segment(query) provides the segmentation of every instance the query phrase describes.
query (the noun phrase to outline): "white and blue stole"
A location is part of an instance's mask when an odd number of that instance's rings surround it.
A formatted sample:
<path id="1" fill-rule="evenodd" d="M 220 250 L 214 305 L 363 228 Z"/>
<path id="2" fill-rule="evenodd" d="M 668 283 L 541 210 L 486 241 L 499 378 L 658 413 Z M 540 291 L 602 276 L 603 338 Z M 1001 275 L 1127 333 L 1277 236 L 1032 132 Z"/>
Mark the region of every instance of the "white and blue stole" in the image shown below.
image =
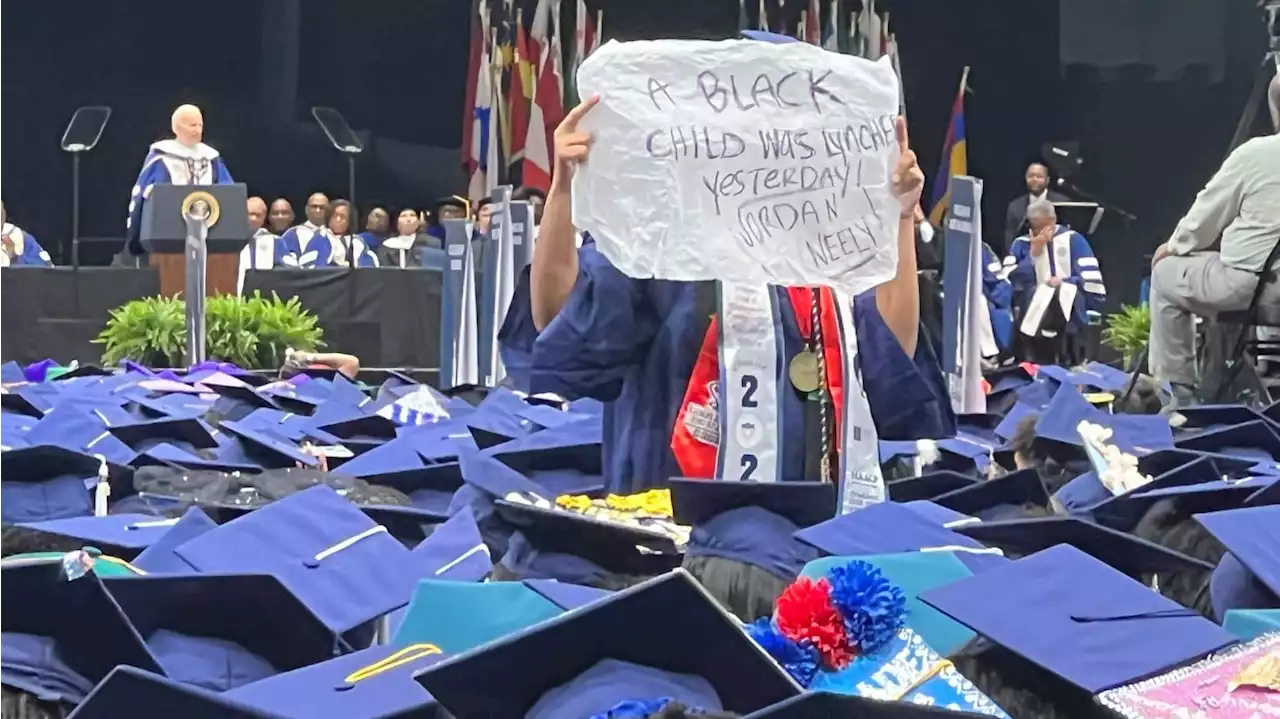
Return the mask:
<path id="1" fill-rule="evenodd" d="M 1073 264 L 1072 251 L 1072 229 L 1058 225 L 1048 250 L 1033 258 L 1036 275 L 1037 288 L 1029 303 L 1019 330 L 1027 336 L 1042 335 L 1048 337 L 1056 336 L 1056 331 L 1040 330 L 1045 314 L 1056 296 L 1063 314 L 1069 322 L 1072 318 L 1072 312 L 1079 287 L 1069 282 L 1062 282 L 1057 289 L 1045 284 L 1049 277 L 1067 278 L 1071 276 Z"/>
<path id="2" fill-rule="evenodd" d="M 796 428 L 782 428 L 782 392 L 788 391 L 790 358 L 778 329 L 780 312 L 789 309 L 776 306 L 776 295 L 772 287 L 721 282 L 719 293 L 720 426 L 717 459 L 717 476 L 729 481 L 778 482 L 793 478 L 782 477 L 781 449 L 784 431 L 796 432 Z M 877 435 L 868 399 L 863 389 L 854 316 L 854 300 L 851 294 L 833 289 L 839 318 L 840 337 L 823 339 L 839 344 L 844 379 L 841 436 L 835 438 L 839 448 L 839 512 L 843 514 L 886 499 L 886 492 L 879 462 Z"/>

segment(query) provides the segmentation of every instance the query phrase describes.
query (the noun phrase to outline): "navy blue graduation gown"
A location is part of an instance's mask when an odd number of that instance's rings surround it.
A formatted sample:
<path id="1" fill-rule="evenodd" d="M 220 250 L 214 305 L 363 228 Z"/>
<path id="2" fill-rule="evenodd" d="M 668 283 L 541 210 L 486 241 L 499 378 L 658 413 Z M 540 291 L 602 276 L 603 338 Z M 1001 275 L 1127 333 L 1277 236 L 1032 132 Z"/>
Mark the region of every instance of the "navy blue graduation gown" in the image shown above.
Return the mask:
<path id="1" fill-rule="evenodd" d="M 132 189 L 126 228 L 126 248 L 132 255 L 146 254 L 140 242 L 140 228 L 144 205 L 148 199 L 153 185 L 167 183 L 189 185 L 212 184 L 230 184 L 235 183 L 216 149 L 202 143 L 193 148 L 188 148 L 173 140 L 166 140 L 152 144 L 136 182 Z"/>
<path id="2" fill-rule="evenodd" d="M 14 255 L 9 261 L 9 266 L 53 266 L 49 255 L 33 236 L 15 225 L 6 223 L 0 231 L 1 235 L 12 243 Z"/>
<path id="3" fill-rule="evenodd" d="M 528 271 L 522 277 L 499 337 L 503 360 L 509 374 L 522 389 L 531 392 L 553 392 L 569 398 L 591 397 L 606 402 L 603 449 L 607 490 L 618 494 L 642 491 L 681 473 L 670 446 L 672 430 L 715 306 L 714 283 L 633 279 L 616 270 L 588 238 L 579 251 L 579 278 L 562 312 L 540 334 L 534 326 L 530 308 Z M 909 358 L 876 309 L 873 291 L 855 299 L 855 322 L 864 384 L 880 439 L 940 438 L 955 434 L 955 421 L 938 363 L 922 331 L 915 358 Z M 774 288 L 787 362 L 804 346 L 785 288 Z M 783 477 L 802 478 L 805 446 L 802 430 L 786 431 L 780 452 Z M 791 391 L 779 391 L 783 427 L 804 427 L 804 403 Z"/>

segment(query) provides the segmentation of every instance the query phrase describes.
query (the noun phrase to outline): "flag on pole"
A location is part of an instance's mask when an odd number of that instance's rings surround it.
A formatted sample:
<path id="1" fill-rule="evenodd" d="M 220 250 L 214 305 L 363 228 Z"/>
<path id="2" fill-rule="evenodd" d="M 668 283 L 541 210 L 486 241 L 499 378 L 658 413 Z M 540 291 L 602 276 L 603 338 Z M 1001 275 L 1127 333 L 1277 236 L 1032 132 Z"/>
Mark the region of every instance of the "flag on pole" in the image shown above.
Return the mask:
<path id="1" fill-rule="evenodd" d="M 466 78 L 466 95 L 464 103 L 463 132 L 461 147 L 461 162 L 469 179 L 479 165 L 479 154 L 473 151 L 474 128 L 477 103 L 477 86 L 479 71 L 481 64 L 486 31 L 482 26 L 482 16 L 478 5 L 472 20 L 468 67 Z"/>
<path id="2" fill-rule="evenodd" d="M 564 51 L 561 38 L 561 30 L 563 26 L 561 19 L 562 0 L 553 0 L 550 12 L 549 51 L 547 58 L 556 90 L 556 106 L 550 111 L 544 107 L 544 115 L 548 128 L 549 136 L 563 119 L 565 111 L 565 80 L 563 66 Z"/>
<path id="3" fill-rule="evenodd" d="M 524 29 L 522 11 L 517 11 L 514 65 L 511 75 L 510 110 L 512 143 L 507 161 L 513 166 L 523 161 L 529 126 L 530 108 L 533 99 L 534 75 L 532 62 L 535 57 L 529 50 L 529 40 Z"/>
<path id="4" fill-rule="evenodd" d="M 560 107 L 560 91 L 551 68 L 552 43 L 551 38 L 552 3 L 557 0 L 538 0 L 530 33 L 529 43 L 534 73 L 531 88 L 533 97 L 526 134 L 525 151 L 522 173 L 523 184 L 546 192 L 550 189 L 552 165 L 550 134 L 556 128 L 548 119 L 549 114 L 562 111 Z"/>
<path id="5" fill-rule="evenodd" d="M 587 46 L 587 56 L 594 52 L 600 46 L 603 36 L 603 9 L 598 9 L 596 15 L 596 20 L 590 40 Z"/>
<path id="6" fill-rule="evenodd" d="M 474 201 L 486 196 L 488 192 L 488 162 L 491 140 L 492 76 L 491 67 L 490 44 L 486 41 L 481 43 L 481 53 L 477 63 L 474 84 L 474 95 L 470 137 L 468 197 Z M 479 27 L 486 39 L 489 35 L 488 10 L 483 3 L 480 7 L 480 18 Z"/>
<path id="7" fill-rule="evenodd" d="M 840 46 L 841 42 L 840 37 L 838 0 L 830 0 L 830 9 L 822 38 L 822 45 L 826 50 L 834 52 L 841 52 L 842 50 Z"/>
<path id="8" fill-rule="evenodd" d="M 468 241 L 464 243 L 462 279 L 461 283 L 457 337 L 454 353 L 452 386 L 471 384 L 476 385 L 480 384 L 479 369 L 479 333 L 478 320 L 479 314 L 476 300 L 475 267 L 475 260 L 472 242 Z"/>
<path id="9" fill-rule="evenodd" d="M 596 32 L 595 21 L 583 0 L 575 0 L 575 27 L 573 52 L 568 75 L 565 79 L 565 84 L 567 88 L 565 108 L 575 106 L 580 100 L 577 90 L 576 81 L 576 76 L 578 68 L 594 48 L 596 43 Z"/>
<path id="10" fill-rule="evenodd" d="M 748 29 L 748 20 L 746 6 L 746 0 L 739 0 L 738 27 L 740 31 Z"/>
<path id="11" fill-rule="evenodd" d="M 822 44 L 820 0 L 808 0 L 808 10 L 804 13 L 805 17 L 804 40 L 812 44 L 818 45 Z"/>
<path id="12" fill-rule="evenodd" d="M 508 101 L 512 80 L 512 75 L 515 63 L 513 15 L 512 0 L 505 0 L 500 6 L 498 18 L 490 19 L 494 29 L 495 45 L 493 60 L 495 73 L 494 82 L 496 100 L 493 108 L 499 119 L 499 134 L 501 141 L 498 150 L 499 157 L 508 157 L 512 152 L 513 146 L 511 108 Z M 505 163 L 501 170 L 505 176 Z M 498 180 L 504 179 L 499 175 Z"/>
<path id="13" fill-rule="evenodd" d="M 942 227 L 943 220 L 950 206 L 952 177 L 967 175 L 967 151 L 964 115 L 964 95 L 969 69 L 966 65 L 963 71 L 960 86 L 953 104 L 951 116 L 942 152 L 939 170 L 934 180 L 933 205 L 930 215 L 930 222 L 937 227 Z"/>
<path id="14" fill-rule="evenodd" d="M 761 31 L 770 31 L 765 0 L 759 0 L 758 16 L 757 21 L 757 29 Z"/>
<path id="15" fill-rule="evenodd" d="M 495 27 L 492 34 L 490 73 L 490 96 L 489 103 L 490 111 L 485 158 L 485 190 L 482 196 L 487 197 L 491 195 L 494 188 L 501 184 L 502 155 L 503 151 L 502 118 L 505 102 L 501 85 L 502 73 L 500 54 L 501 48 L 497 41 L 497 31 Z"/>

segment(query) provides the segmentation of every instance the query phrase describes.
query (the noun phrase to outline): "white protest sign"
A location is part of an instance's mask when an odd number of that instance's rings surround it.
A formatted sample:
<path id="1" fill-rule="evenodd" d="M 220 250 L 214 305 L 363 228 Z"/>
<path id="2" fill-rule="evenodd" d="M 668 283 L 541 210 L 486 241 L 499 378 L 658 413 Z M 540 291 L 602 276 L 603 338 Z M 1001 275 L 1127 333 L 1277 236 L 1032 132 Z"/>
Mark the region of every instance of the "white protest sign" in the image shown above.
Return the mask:
<path id="1" fill-rule="evenodd" d="M 873 62 L 803 43 L 775 44 L 748 40 L 708 41 L 660 40 L 606 43 L 581 64 L 576 80 L 583 98 L 598 93 L 601 102 L 586 115 L 578 128 L 594 135 L 589 161 L 575 171 L 573 183 L 573 222 L 593 236 L 604 255 L 622 272 L 633 277 L 692 281 L 714 279 L 754 284 L 827 285 L 857 294 L 894 276 L 899 205 L 889 181 L 899 154 L 895 130 L 899 99 L 898 80 L 888 60 Z"/>

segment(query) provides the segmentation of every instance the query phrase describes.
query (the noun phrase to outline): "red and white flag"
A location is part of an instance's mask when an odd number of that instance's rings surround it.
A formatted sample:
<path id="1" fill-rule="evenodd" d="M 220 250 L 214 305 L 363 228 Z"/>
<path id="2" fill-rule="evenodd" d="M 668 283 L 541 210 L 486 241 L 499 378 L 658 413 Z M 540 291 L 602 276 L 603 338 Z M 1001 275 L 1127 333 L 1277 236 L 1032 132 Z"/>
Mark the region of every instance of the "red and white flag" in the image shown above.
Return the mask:
<path id="1" fill-rule="evenodd" d="M 477 7 L 477 13 L 472 22 L 468 67 L 466 78 L 466 95 L 464 103 L 463 132 L 461 147 L 461 162 L 469 179 L 479 165 L 479 154 L 473 148 L 478 79 L 487 32 L 487 28 L 482 28 L 483 17 Z"/>
<path id="2" fill-rule="evenodd" d="M 523 159 L 527 140 L 530 115 L 530 108 L 533 98 L 535 72 L 533 63 L 537 61 L 537 55 L 530 52 L 529 41 L 524 29 L 522 13 L 518 12 L 514 53 L 514 62 L 511 74 L 510 107 L 509 115 L 510 119 L 512 144 L 507 162 L 513 166 Z"/>
<path id="3" fill-rule="evenodd" d="M 558 21 L 558 11 L 553 11 L 553 3 L 558 4 L 559 0 L 538 0 L 528 40 L 530 51 L 538 53 L 535 59 L 533 94 L 525 140 L 522 179 L 524 185 L 546 192 L 550 189 L 552 169 L 552 153 L 551 134 L 563 117 L 562 92 L 559 69 L 559 43 L 554 32 L 553 19 Z"/>
<path id="4" fill-rule="evenodd" d="M 804 35 L 802 39 L 810 44 L 821 45 L 821 18 L 819 0 L 809 0 L 807 9 L 804 13 L 805 17 L 805 26 L 803 30 Z"/>
<path id="5" fill-rule="evenodd" d="M 487 9 L 482 4 L 480 26 L 484 40 L 481 45 L 482 49 L 475 76 L 473 110 L 469 145 L 470 149 L 468 196 L 473 201 L 489 196 L 491 189 L 490 174 L 496 180 L 499 168 L 490 166 L 489 161 L 496 158 L 498 137 L 492 115 L 493 90 L 490 45 L 488 41 L 489 26 Z"/>

